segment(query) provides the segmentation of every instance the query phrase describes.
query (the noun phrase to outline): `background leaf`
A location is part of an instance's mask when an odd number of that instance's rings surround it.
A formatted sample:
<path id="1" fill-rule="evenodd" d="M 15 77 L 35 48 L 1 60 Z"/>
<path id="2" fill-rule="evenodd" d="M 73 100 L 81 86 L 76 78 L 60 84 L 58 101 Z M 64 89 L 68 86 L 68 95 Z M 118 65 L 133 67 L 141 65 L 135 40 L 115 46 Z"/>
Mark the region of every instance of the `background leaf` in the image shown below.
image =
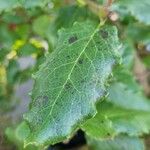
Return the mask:
<path id="1" fill-rule="evenodd" d="M 90 146 L 90 150 L 145 150 L 145 148 L 143 140 L 140 139 L 135 137 L 119 136 L 114 139 L 110 139 L 103 141 L 96 140 L 91 138 L 87 138 L 88 140 L 88 145 Z"/>
<path id="2" fill-rule="evenodd" d="M 121 10 L 125 12 L 127 12 L 131 13 L 131 15 L 135 17 L 135 18 L 141 22 L 146 23 L 144 24 L 150 25 L 150 17 L 149 13 L 150 11 L 149 6 L 150 8 L 150 1 L 148 0 L 143 0 L 142 2 L 139 0 L 120 0 L 116 2 L 117 7 L 114 7 L 121 12 Z"/>
<path id="3" fill-rule="evenodd" d="M 137 136 L 145 134 L 145 133 L 148 134 L 150 130 L 150 121 L 149 117 L 150 113 L 150 103 L 148 99 L 144 96 L 142 92 L 138 92 L 142 90 L 141 89 L 135 81 L 131 74 L 125 69 L 124 68 L 116 67 L 118 69 L 115 69 L 114 74 L 114 80 L 108 90 L 109 92 L 109 96 L 102 102 L 98 104 L 97 108 L 98 112 L 96 116 L 93 118 L 87 121 L 82 127 L 83 130 L 89 135 L 98 139 L 102 139 L 110 137 L 113 137 L 121 133 L 125 133 L 131 136 Z M 103 132 L 97 132 L 96 129 L 103 130 Z"/>
<path id="4" fill-rule="evenodd" d="M 30 8 L 39 6 L 43 7 L 41 6 L 47 5 L 45 4 L 49 2 L 46 0 L 7 0 L 3 1 L 5 0 L 0 0 L 0 11 L 4 10 L 7 11 L 5 10 L 10 10 L 14 8 L 21 7 L 19 6 L 26 8 Z"/>
<path id="5" fill-rule="evenodd" d="M 34 146 L 31 146 L 31 145 L 27 147 L 24 149 L 24 141 L 25 139 L 28 135 L 30 131 L 27 124 L 25 123 L 27 122 L 23 122 L 21 123 L 15 128 L 7 128 L 5 132 L 7 133 L 5 133 L 9 141 L 15 144 L 15 146 L 20 150 L 24 150 L 22 149 L 27 150 L 40 150 L 40 149 Z"/>

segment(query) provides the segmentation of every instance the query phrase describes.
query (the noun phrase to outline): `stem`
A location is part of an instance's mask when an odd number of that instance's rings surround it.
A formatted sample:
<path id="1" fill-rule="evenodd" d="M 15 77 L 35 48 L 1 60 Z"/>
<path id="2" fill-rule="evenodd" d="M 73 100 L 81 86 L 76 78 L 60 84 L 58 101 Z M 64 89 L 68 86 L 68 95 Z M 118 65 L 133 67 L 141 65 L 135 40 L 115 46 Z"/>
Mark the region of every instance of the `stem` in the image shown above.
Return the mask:
<path id="1" fill-rule="evenodd" d="M 89 0 L 85 0 L 85 2 L 86 4 L 93 13 L 99 16 L 99 12 L 102 10 L 103 6 L 99 5 L 93 1 Z"/>
<path id="2" fill-rule="evenodd" d="M 108 0 L 107 3 L 107 5 L 105 6 L 110 7 L 112 5 L 113 1 L 114 0 Z"/>
<path id="3" fill-rule="evenodd" d="M 105 6 L 104 5 L 100 5 L 95 2 L 91 0 L 83 0 L 84 2 L 88 7 L 95 15 L 99 16 L 101 20 L 104 20 L 108 17 L 109 13 L 109 7 L 112 5 L 113 1 L 114 0 L 107 0 L 107 2 Z"/>

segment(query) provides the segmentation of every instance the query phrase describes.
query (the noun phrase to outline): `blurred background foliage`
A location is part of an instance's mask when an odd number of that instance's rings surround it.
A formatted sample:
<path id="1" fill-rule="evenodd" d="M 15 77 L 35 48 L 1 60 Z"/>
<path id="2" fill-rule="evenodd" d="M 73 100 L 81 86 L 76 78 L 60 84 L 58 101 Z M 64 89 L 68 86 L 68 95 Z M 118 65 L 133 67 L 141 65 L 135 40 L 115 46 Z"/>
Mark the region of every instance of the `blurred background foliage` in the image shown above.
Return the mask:
<path id="1" fill-rule="evenodd" d="M 47 53 L 51 53 L 54 49 L 57 42 L 57 31 L 61 28 L 68 28 L 76 21 L 84 21 L 88 19 L 98 21 L 98 17 L 91 11 L 89 11 L 88 6 L 81 5 L 81 1 L 77 2 L 73 0 L 0 0 L 0 150 L 23 149 L 23 139 L 25 138 L 27 130 L 25 122 L 21 123 L 16 129 L 16 125 L 20 122 L 22 115 L 27 109 L 30 98 L 27 94 L 32 87 L 32 81 L 31 74 L 37 70 L 39 66 L 44 60 Z M 123 59 L 122 58 L 123 66 L 129 71 L 124 71 L 128 74 L 118 77 L 117 76 L 113 79 L 123 83 L 126 89 L 130 89 L 134 91 L 136 89 L 143 91 L 142 96 L 139 94 L 142 98 L 149 100 L 150 94 L 150 72 L 149 74 L 150 66 L 150 27 L 149 6 L 146 10 L 146 14 L 137 14 L 142 13 L 140 5 L 135 4 L 139 11 L 136 10 L 131 12 L 133 5 L 129 6 L 128 6 L 131 1 L 116 1 L 110 9 L 117 14 L 117 20 L 108 19 L 108 24 L 113 24 L 117 26 L 119 30 L 119 35 L 123 45 L 121 52 Z M 115 139 L 114 143 L 110 140 L 105 143 L 92 144 L 97 142 L 90 138 L 88 140 L 89 145 L 94 150 L 100 149 L 101 145 L 106 146 L 105 150 L 112 150 L 108 147 L 107 143 L 115 145 L 116 143 L 125 141 L 131 145 L 129 146 L 136 145 L 137 147 L 133 146 L 133 150 L 139 150 L 144 149 L 143 142 L 136 138 L 132 138 L 129 140 L 126 136 L 122 136 Z M 112 99 L 113 103 L 119 105 L 119 100 L 115 98 L 118 93 L 115 93 L 117 91 L 112 91 L 115 95 L 111 94 L 108 100 Z M 120 87 L 120 84 L 114 84 L 110 89 L 110 94 L 112 90 L 121 90 L 125 92 L 124 87 Z M 100 5 L 106 2 L 105 0 L 94 0 L 92 1 Z M 25 149 L 29 150 L 40 149 L 32 146 Z M 131 97 L 137 99 L 130 92 L 127 98 Z M 120 148 L 114 146 L 114 150 L 121 150 L 121 146 Z M 149 136 L 145 136 L 146 144 L 149 139 Z M 122 108 L 130 107 L 130 104 L 126 104 Z M 81 150 L 88 149 L 85 147 L 80 147 Z M 136 82 L 141 83 L 137 87 Z M 131 0 L 133 4 L 135 3 L 135 0 Z M 123 96 L 128 94 L 123 92 Z M 141 16 L 145 15 L 145 18 L 141 17 Z M 6 127 L 10 127 L 6 131 Z M 128 78 L 128 81 L 124 80 Z M 129 84 L 131 88 L 128 88 Z M 134 15 L 136 12 L 137 16 Z"/>

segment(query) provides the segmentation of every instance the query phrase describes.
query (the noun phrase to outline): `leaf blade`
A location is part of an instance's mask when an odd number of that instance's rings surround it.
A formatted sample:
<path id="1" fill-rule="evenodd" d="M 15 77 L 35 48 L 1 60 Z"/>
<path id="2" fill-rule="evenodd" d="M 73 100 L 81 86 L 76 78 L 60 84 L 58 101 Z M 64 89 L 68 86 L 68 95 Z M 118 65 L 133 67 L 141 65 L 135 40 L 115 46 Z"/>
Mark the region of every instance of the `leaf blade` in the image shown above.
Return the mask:
<path id="1" fill-rule="evenodd" d="M 105 87 L 105 82 L 111 71 L 113 64 L 117 61 L 118 57 L 118 51 L 120 44 L 118 40 L 117 31 L 116 27 L 103 27 L 99 29 L 99 24 L 97 28 L 96 25 L 91 22 L 84 23 L 76 23 L 72 28 L 59 32 L 59 37 L 58 44 L 55 51 L 50 55 L 48 55 L 45 63 L 41 66 L 39 71 L 35 75 L 35 83 L 34 88 L 32 92 L 32 102 L 30 106 L 30 111 L 24 115 L 25 120 L 30 124 L 31 132 L 25 143 L 28 144 L 33 143 L 38 145 L 47 144 L 53 144 L 63 140 L 69 137 L 75 131 L 79 128 L 79 125 L 96 114 L 95 103 L 98 99 L 104 95 Z"/>
<path id="2" fill-rule="evenodd" d="M 108 90 L 109 92 L 109 96 L 102 102 L 97 105 L 97 108 L 98 112 L 94 118 L 90 119 L 81 127 L 86 133 L 88 135 L 97 139 L 104 139 L 109 137 L 113 137 L 117 135 L 122 133 L 127 134 L 131 136 L 140 136 L 144 134 L 148 134 L 150 131 L 150 121 L 149 117 L 150 113 L 150 103 L 149 101 L 141 91 L 141 87 L 138 85 L 133 77 L 130 72 L 123 67 L 119 67 L 117 66 L 113 73 L 115 78 Z M 103 132 L 96 132 L 95 127 L 100 130 L 103 130 Z"/>
<path id="3" fill-rule="evenodd" d="M 87 138 L 88 142 L 88 144 L 92 150 L 122 150 L 120 149 L 125 150 L 143 150 L 145 149 L 144 142 L 142 139 L 135 137 L 130 137 L 121 135 L 113 139 L 109 139 L 102 141 L 96 140 L 89 137 Z"/>
<path id="4" fill-rule="evenodd" d="M 121 1 L 121 0 L 117 2 L 115 8 L 116 6 L 115 10 L 117 7 L 117 11 L 121 11 L 121 10 L 126 12 L 126 11 L 128 12 L 139 21 L 146 24 L 146 25 L 150 25 L 150 18 L 149 13 L 150 13 L 149 9 L 150 5 L 150 1 L 148 0 L 143 0 L 141 4 L 141 1 L 139 0 L 125 0 Z"/>

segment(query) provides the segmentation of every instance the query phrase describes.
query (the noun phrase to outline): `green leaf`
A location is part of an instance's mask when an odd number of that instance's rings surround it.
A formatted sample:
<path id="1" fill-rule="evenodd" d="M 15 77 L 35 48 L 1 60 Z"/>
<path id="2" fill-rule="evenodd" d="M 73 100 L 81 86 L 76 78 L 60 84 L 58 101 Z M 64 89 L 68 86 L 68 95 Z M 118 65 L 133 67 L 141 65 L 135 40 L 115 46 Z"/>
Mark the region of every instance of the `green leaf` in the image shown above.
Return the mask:
<path id="1" fill-rule="evenodd" d="M 137 91 L 134 92 L 134 90 L 130 89 L 131 88 L 121 83 L 114 83 L 109 90 L 110 95 L 108 99 L 108 101 L 109 101 L 116 105 L 117 106 L 118 106 L 129 109 L 150 110 L 150 104 L 146 97 L 140 93 L 137 93 Z"/>
<path id="2" fill-rule="evenodd" d="M 0 36 L 1 34 L 0 39 L 1 44 L 2 42 L 2 47 L 7 48 L 5 49 L 10 49 L 10 47 L 11 47 L 13 43 L 16 39 L 17 38 L 16 33 L 12 32 L 9 30 L 7 25 L 5 24 L 1 24 L 0 29 L 0 34 L 1 32 Z"/>
<path id="3" fill-rule="evenodd" d="M 38 34 L 42 36 L 45 36 L 51 21 L 50 20 L 51 18 L 47 15 L 41 15 L 43 16 L 39 16 L 38 18 L 33 21 L 33 31 Z M 40 23 L 40 27 L 39 25 Z"/>
<path id="4" fill-rule="evenodd" d="M 18 62 L 16 60 L 12 60 L 8 63 L 10 64 L 7 66 L 7 82 L 11 85 L 13 85 L 17 80 L 17 75 L 19 71 L 19 67 L 20 69 Z"/>
<path id="5" fill-rule="evenodd" d="M 90 147 L 90 150 L 145 150 L 144 142 L 143 140 L 136 137 L 120 136 L 119 136 L 114 139 L 110 139 L 102 141 L 96 140 L 91 138 L 87 138 L 89 147 Z"/>
<path id="6" fill-rule="evenodd" d="M 6 56 L 9 52 L 10 51 L 4 48 L 0 48 L 0 62 L 3 62 L 5 60 Z"/>
<path id="7" fill-rule="evenodd" d="M 135 49 L 131 40 L 124 40 L 121 53 L 122 53 L 122 65 L 129 69 L 130 71 L 132 69 L 134 62 Z"/>
<path id="8" fill-rule="evenodd" d="M 24 115 L 25 120 L 29 123 L 31 129 L 31 133 L 25 142 L 26 145 L 31 144 L 41 145 L 44 144 L 54 144 L 59 142 L 65 139 L 70 137 L 79 127 L 79 125 L 96 114 L 96 110 L 95 106 L 96 100 L 104 96 L 105 90 L 105 83 L 108 77 L 111 72 L 113 64 L 119 59 L 118 54 L 118 49 L 120 48 L 120 44 L 118 40 L 117 31 L 116 27 L 109 26 L 103 27 L 97 26 L 91 22 L 86 22 L 84 23 L 75 23 L 72 28 L 68 29 L 64 29 L 59 32 L 59 37 L 55 51 L 47 56 L 45 63 L 41 66 L 39 70 L 34 76 L 35 80 L 35 84 L 32 93 L 32 102 L 30 106 L 30 111 Z"/>
<path id="9" fill-rule="evenodd" d="M 6 10 L 4 11 L 9 10 L 14 8 L 21 7 L 19 6 L 26 8 L 30 8 L 40 6 L 40 7 L 45 6 L 48 2 L 48 0 L 0 0 L 0 11 Z"/>
<path id="10" fill-rule="evenodd" d="M 40 50 L 33 45 L 29 43 L 27 43 L 21 47 L 17 52 L 18 55 L 21 56 L 28 56 L 35 53 L 38 53 Z"/>
<path id="11" fill-rule="evenodd" d="M 126 29 L 126 34 L 127 34 L 126 36 L 130 37 L 131 40 L 135 43 L 143 43 L 141 44 L 145 45 L 150 43 L 150 37 L 149 26 L 145 26 L 142 24 L 136 23 L 132 23 L 128 25 Z"/>
<path id="12" fill-rule="evenodd" d="M 0 9 L 1 11 L 6 9 L 15 7 L 19 6 L 19 4 L 18 0 L 7 0 L 3 1 L 5 0 L 0 0 Z"/>
<path id="13" fill-rule="evenodd" d="M 143 62 L 147 69 L 149 69 L 150 67 L 150 56 L 148 56 L 150 55 L 146 56 L 143 58 L 142 59 Z"/>
<path id="14" fill-rule="evenodd" d="M 148 0 L 143 0 L 141 3 L 141 0 L 120 0 L 116 2 L 116 5 L 118 5 L 118 7 L 120 10 L 123 9 L 131 13 L 131 15 L 135 17 L 135 18 L 141 22 L 146 23 L 144 24 L 150 25 L 150 14 L 149 16 L 150 11 L 149 6 L 150 8 L 150 1 Z"/>
<path id="15" fill-rule="evenodd" d="M 20 4 L 21 3 L 23 7 L 28 8 L 37 7 L 38 6 L 42 7 L 46 5 L 50 0 L 20 0 Z"/>
<path id="16" fill-rule="evenodd" d="M 127 109 L 142 110 L 149 111 L 150 109 L 150 103 L 148 99 L 145 96 L 143 92 L 141 87 L 140 86 L 136 81 L 132 73 L 123 67 L 116 67 L 114 70 L 113 75 L 114 73 L 114 80 L 111 84 L 111 85 L 108 90 L 109 92 L 109 96 L 106 100 L 114 104 L 119 107 Z"/>
<path id="17" fill-rule="evenodd" d="M 116 132 L 114 128 L 113 127 L 112 121 L 110 120 L 109 116 L 106 116 L 102 113 L 98 111 L 98 113 L 94 118 L 90 119 L 84 124 L 81 127 L 84 132 L 85 130 L 85 132 L 87 135 L 96 139 L 105 139 L 111 136 L 111 137 L 117 134 L 116 133 Z M 111 111 L 110 113 L 112 113 Z M 112 112 L 112 109 L 111 110 Z"/>
<path id="18" fill-rule="evenodd" d="M 136 135 L 136 136 L 140 134 L 140 136 L 143 132 L 148 132 L 147 127 L 149 119 L 148 117 L 150 114 L 149 112 L 142 112 L 133 110 L 125 109 L 120 108 L 113 105 L 104 101 L 104 102 L 98 104 L 97 108 L 98 112 L 94 118 L 90 119 L 84 124 L 81 126 L 82 130 L 86 132 L 87 135 L 93 138 L 103 140 L 107 138 L 114 137 L 117 135 L 121 133 L 126 133 L 132 135 Z M 143 123 L 143 119 L 145 121 L 144 124 L 140 124 L 138 123 L 141 122 Z M 146 120 L 147 118 L 148 120 L 148 121 Z"/>
<path id="19" fill-rule="evenodd" d="M 76 5 L 67 6 L 69 5 L 66 6 L 61 8 L 60 9 L 58 13 L 57 17 L 55 21 L 55 26 L 57 30 L 61 28 L 61 27 L 68 28 L 66 27 L 71 27 L 75 21 L 82 22 L 80 21 L 84 21 L 90 18 L 90 19 L 94 20 L 94 19 L 96 20 L 94 15 L 89 11 L 88 10 L 86 7 L 80 7 Z"/>
<path id="20" fill-rule="evenodd" d="M 117 68 L 114 72 L 114 78 L 115 78 L 108 90 L 109 91 L 109 95 L 107 99 L 101 103 L 98 104 L 97 108 L 98 112 L 96 116 L 93 118 L 87 121 L 82 127 L 83 130 L 89 135 L 98 139 L 102 139 L 108 137 L 112 137 L 117 135 L 121 133 L 127 133 L 128 135 L 132 135 L 136 136 L 138 135 L 142 135 L 145 133 L 149 133 L 150 129 L 150 101 L 144 96 L 142 92 L 138 92 L 142 90 L 141 89 L 138 85 L 133 78 L 133 76 L 126 70 L 122 68 Z M 103 132 L 96 132 L 96 127 L 100 130 L 103 130 Z M 100 129 L 100 128 L 104 128 L 105 129 Z"/>
<path id="21" fill-rule="evenodd" d="M 8 140 L 14 144 L 16 145 L 19 150 L 39 150 L 37 149 L 41 150 L 40 149 L 35 147 L 36 146 L 31 146 L 31 145 L 26 147 L 25 149 L 24 146 L 24 140 L 28 135 L 30 131 L 27 124 L 25 123 L 27 122 L 23 122 L 19 124 L 15 129 L 11 128 L 7 128 L 5 132 L 6 135 Z"/>

